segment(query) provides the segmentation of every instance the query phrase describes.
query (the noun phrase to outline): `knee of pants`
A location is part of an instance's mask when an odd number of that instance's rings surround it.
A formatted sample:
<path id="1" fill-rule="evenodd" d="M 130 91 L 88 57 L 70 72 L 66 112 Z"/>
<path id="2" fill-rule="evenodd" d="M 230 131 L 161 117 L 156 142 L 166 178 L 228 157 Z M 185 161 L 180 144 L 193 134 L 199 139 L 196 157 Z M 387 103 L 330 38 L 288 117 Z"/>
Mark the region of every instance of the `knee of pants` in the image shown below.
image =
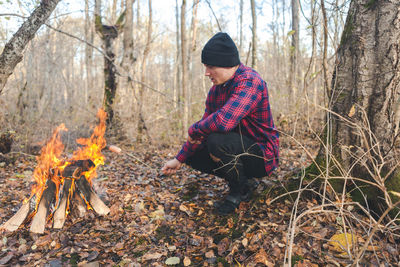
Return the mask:
<path id="1" fill-rule="evenodd" d="M 220 133 L 213 133 L 209 135 L 207 139 L 207 147 L 210 154 L 217 158 L 221 158 L 220 157 L 223 153 L 223 144 L 225 139 L 226 141 L 225 135 Z"/>

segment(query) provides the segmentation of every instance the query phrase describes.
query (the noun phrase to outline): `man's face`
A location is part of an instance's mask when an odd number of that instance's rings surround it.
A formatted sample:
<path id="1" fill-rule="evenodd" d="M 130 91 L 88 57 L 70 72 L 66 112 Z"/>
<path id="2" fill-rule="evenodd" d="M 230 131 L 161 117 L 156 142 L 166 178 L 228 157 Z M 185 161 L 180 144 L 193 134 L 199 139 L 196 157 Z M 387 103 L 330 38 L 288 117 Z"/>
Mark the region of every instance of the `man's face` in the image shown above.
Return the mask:
<path id="1" fill-rule="evenodd" d="M 204 64 L 205 68 L 205 76 L 209 77 L 211 81 L 214 85 L 219 85 L 224 83 L 230 79 L 233 76 L 234 72 L 232 67 L 220 67 Z"/>

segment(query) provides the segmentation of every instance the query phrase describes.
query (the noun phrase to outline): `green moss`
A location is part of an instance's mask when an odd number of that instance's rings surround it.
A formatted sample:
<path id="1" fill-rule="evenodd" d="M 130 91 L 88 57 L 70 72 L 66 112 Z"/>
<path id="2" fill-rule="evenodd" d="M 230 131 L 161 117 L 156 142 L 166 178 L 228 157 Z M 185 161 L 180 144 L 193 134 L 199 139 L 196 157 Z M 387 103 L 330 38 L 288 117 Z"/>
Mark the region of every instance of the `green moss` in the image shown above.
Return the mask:
<path id="1" fill-rule="evenodd" d="M 369 0 L 369 2 L 363 6 L 366 7 L 364 8 L 370 9 L 374 7 L 377 2 L 377 0 Z"/>
<path id="2" fill-rule="evenodd" d="M 300 255 L 293 255 L 292 258 L 292 266 L 294 266 L 301 261 L 304 260 L 304 257 Z"/>
<path id="3" fill-rule="evenodd" d="M 343 46 L 350 38 L 352 34 L 354 27 L 353 21 L 354 19 L 353 14 L 349 13 L 347 18 L 345 26 L 343 30 L 341 39 L 340 44 L 340 46 Z"/>
<path id="4" fill-rule="evenodd" d="M 80 257 L 78 253 L 72 253 L 70 258 L 69 262 L 71 265 L 72 266 L 77 266 L 78 262 L 80 261 Z"/>
<path id="5" fill-rule="evenodd" d="M 399 170 L 386 180 L 385 185 L 389 192 L 395 192 L 400 193 L 400 170 Z M 400 201 L 400 197 L 394 194 L 390 193 L 389 194 L 391 199 L 393 204 L 394 204 L 399 201 Z M 392 218 L 394 218 L 400 212 L 400 208 L 395 208 L 389 213 Z"/>
<path id="6" fill-rule="evenodd" d="M 382 191 L 377 187 L 361 181 L 356 181 L 357 187 L 351 191 L 351 196 L 353 200 L 360 203 L 361 205 L 366 206 L 368 203 L 368 208 L 374 212 L 372 213 L 378 216 L 384 212 L 388 207 L 384 199 L 384 195 Z M 398 171 L 387 178 L 385 182 L 385 185 L 388 191 L 400 192 L 400 171 Z M 395 208 L 388 214 L 393 218 L 395 217 L 400 210 L 399 208 Z M 399 197 L 389 193 L 393 204 L 400 200 Z M 385 177 L 387 174 L 387 170 L 381 173 L 381 177 Z"/>

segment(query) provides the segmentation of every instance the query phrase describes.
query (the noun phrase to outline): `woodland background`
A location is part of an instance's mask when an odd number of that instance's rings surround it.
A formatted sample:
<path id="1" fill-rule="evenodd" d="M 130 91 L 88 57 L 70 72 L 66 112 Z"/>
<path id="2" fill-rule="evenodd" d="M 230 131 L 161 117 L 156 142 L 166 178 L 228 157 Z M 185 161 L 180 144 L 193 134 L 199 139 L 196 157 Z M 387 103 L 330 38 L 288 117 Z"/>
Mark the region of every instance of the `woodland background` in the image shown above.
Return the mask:
<path id="1" fill-rule="evenodd" d="M 101 106 L 114 117 L 108 121 L 107 142 L 122 147 L 122 155 L 104 150 L 107 162 L 99 169 L 95 189 L 111 209 L 110 216 L 99 217 L 92 213 L 81 219 L 72 211 L 63 229 L 57 231 L 47 227 L 44 236 L 32 235 L 24 226 L 13 233 L 4 233 L 0 245 L 0 264 L 55 266 L 71 265 L 90 266 L 108 265 L 125 266 L 283 266 L 342 266 L 353 265 L 394 266 L 400 262 L 398 217 L 381 220 L 351 199 L 348 190 L 338 195 L 326 183 L 331 174 L 327 170 L 324 190 L 319 191 L 306 182 L 303 191 L 315 193 L 304 199 L 280 191 L 289 179 L 300 179 L 324 145 L 323 136 L 332 102 L 329 98 L 333 71 L 338 59 L 338 45 L 363 45 L 363 38 L 355 42 L 349 37 L 353 27 L 344 28 L 350 1 L 370 11 L 381 1 L 247 0 L 228 1 L 196 0 L 120 0 L 106 1 L 92 0 L 78 1 L 59 1 L 56 9 L 24 50 L 22 61 L 17 65 L 0 95 L 0 118 L 1 132 L 14 139 L 11 151 L 0 165 L 1 197 L 0 213 L 4 219 L 11 217 L 30 190 L 35 158 L 57 125 L 64 122 L 69 130 L 62 135 L 67 154 L 76 147 L 75 138 L 89 136 L 97 120 L 95 114 Z M 268 84 L 272 113 L 281 138 L 280 167 L 272 176 L 261 179 L 255 199 L 241 205 L 236 214 L 222 218 L 214 213 L 213 202 L 226 193 L 226 185 L 221 179 L 183 167 L 176 175 L 164 178 L 159 171 L 165 161 L 173 157 L 185 139 L 188 126 L 202 117 L 207 92 L 211 86 L 200 60 L 201 50 L 206 41 L 218 31 L 228 32 L 238 46 L 242 62 L 256 69 Z M 0 4 L 0 47 L 4 45 L 39 3 L 33 0 L 2 0 Z M 348 119 L 361 113 L 352 105 L 336 111 Z M 385 164 L 370 156 L 365 159 L 374 162 L 371 174 Z M 347 179 L 352 174 L 343 168 L 340 179 Z M 378 170 L 376 183 L 385 184 Z"/>
<path id="2" fill-rule="evenodd" d="M 128 22 L 118 30 L 118 37 L 114 39 L 115 66 L 118 73 L 114 109 L 129 142 L 134 142 L 144 134 L 154 143 L 173 143 L 185 134 L 188 124 L 198 120 L 204 110 L 205 97 L 211 84 L 205 74 L 200 58 L 202 47 L 209 38 L 218 31 L 227 31 L 238 45 L 242 62 L 255 68 L 268 83 L 273 113 L 278 124 L 290 122 L 292 134 L 296 134 L 297 120 L 302 119 L 320 119 L 322 113 L 318 106 L 324 104 L 324 72 L 321 67 L 325 59 L 328 80 L 334 60 L 334 51 L 338 44 L 346 13 L 347 1 L 334 1 L 325 8 L 328 39 L 324 40 L 324 18 L 320 4 L 315 1 L 301 1 L 301 5 L 292 7 L 290 1 L 187 1 L 184 6 L 181 2 L 167 1 L 134 1 L 130 37 L 126 32 Z M 1 97 L 1 126 L 19 133 L 21 145 L 28 145 L 47 138 L 55 125 L 65 122 L 71 133 L 85 131 L 87 122 L 93 120 L 95 112 L 102 105 L 104 93 L 104 52 L 101 39 L 94 29 L 94 1 L 76 2 L 62 1 L 47 22 L 48 26 L 43 26 L 25 50 L 23 61 L 19 64 L 10 78 Z M 1 42 L 5 43 L 12 35 L 23 20 L 20 16 L 28 16 L 35 5 L 35 1 L 6 1 L 0 6 L 3 10 L 1 18 L 2 35 Z M 103 1 L 101 12 L 104 24 L 114 26 L 128 1 L 116 1 Z M 147 131 L 137 131 L 141 115 Z M 186 60 L 182 61 L 182 51 L 184 51 Z M 294 17 L 294 27 L 290 24 Z M 17 15 L 9 14 L 11 10 Z"/>

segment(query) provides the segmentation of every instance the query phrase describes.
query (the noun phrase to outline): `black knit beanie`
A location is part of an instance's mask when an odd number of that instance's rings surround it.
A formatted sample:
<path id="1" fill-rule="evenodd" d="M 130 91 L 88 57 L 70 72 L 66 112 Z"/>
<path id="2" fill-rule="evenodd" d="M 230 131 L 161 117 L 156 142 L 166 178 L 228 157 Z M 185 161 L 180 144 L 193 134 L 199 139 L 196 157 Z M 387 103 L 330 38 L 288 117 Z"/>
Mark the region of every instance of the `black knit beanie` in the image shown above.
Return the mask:
<path id="1" fill-rule="evenodd" d="M 220 32 L 216 34 L 207 42 L 202 51 L 201 59 L 203 64 L 214 66 L 223 67 L 232 67 L 240 64 L 239 54 L 237 48 L 235 44 L 231 38 L 227 33 Z"/>

